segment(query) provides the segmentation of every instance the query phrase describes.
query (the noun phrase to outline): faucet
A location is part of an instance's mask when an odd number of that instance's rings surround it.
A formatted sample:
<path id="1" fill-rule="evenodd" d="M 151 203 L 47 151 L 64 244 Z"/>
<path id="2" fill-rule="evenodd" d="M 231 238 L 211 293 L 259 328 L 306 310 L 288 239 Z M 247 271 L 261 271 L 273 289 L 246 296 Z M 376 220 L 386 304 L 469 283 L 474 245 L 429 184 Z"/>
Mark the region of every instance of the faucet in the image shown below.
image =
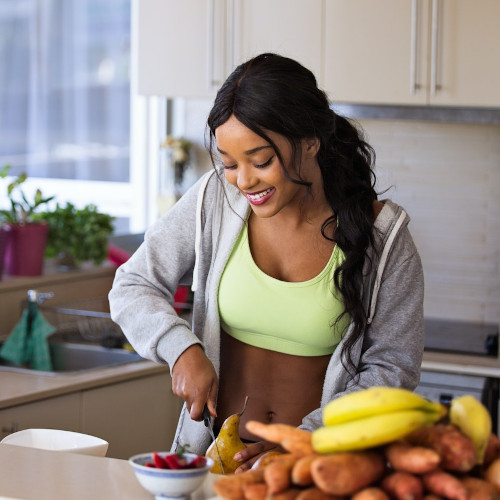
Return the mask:
<path id="1" fill-rule="evenodd" d="M 27 297 L 28 303 L 41 304 L 47 299 L 53 298 L 54 296 L 54 292 L 50 292 L 42 293 L 36 290 L 30 289 L 27 293 Z"/>

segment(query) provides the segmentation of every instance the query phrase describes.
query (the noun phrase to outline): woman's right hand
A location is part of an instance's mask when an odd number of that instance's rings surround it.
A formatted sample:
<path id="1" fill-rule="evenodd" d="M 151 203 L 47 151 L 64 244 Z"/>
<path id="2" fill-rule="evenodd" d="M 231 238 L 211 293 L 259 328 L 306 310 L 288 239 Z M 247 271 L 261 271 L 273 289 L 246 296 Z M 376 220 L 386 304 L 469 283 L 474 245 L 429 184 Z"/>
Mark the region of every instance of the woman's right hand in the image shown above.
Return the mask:
<path id="1" fill-rule="evenodd" d="M 208 359 L 200 345 L 196 344 L 191 346 L 183 352 L 174 365 L 172 372 L 172 387 L 173 393 L 185 401 L 187 409 L 192 419 L 199 421 L 202 419 L 202 415 L 205 403 L 206 403 L 212 416 L 216 418 L 216 412 L 215 405 L 218 386 L 218 377 L 211 361 Z"/>

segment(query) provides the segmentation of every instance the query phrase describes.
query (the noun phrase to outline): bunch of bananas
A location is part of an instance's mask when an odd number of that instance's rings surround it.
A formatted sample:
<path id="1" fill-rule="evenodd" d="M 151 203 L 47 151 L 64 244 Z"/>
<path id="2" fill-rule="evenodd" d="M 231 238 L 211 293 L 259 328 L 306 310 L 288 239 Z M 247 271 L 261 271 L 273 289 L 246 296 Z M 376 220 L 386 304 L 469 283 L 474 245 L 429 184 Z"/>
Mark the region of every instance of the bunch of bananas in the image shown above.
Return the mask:
<path id="1" fill-rule="evenodd" d="M 323 453 L 364 449 L 385 444 L 401 438 L 419 428 L 433 423 L 439 420 L 447 414 L 447 408 L 440 403 L 430 401 L 416 393 L 401 388 L 376 386 L 367 389 L 347 394 L 329 402 L 323 409 L 323 420 L 324 426 L 314 431 L 312 437 L 312 445 L 315 451 Z"/>

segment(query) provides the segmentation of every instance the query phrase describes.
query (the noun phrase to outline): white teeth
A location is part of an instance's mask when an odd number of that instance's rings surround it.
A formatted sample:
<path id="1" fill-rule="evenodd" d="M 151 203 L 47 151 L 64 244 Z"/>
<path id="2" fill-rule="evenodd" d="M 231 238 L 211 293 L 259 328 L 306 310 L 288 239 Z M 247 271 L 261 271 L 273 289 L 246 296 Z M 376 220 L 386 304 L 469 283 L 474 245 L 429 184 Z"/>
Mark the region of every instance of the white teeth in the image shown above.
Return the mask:
<path id="1" fill-rule="evenodd" d="M 253 195 L 247 194 L 247 197 L 251 200 L 258 200 L 272 191 L 272 188 L 269 188 L 259 193 Z"/>

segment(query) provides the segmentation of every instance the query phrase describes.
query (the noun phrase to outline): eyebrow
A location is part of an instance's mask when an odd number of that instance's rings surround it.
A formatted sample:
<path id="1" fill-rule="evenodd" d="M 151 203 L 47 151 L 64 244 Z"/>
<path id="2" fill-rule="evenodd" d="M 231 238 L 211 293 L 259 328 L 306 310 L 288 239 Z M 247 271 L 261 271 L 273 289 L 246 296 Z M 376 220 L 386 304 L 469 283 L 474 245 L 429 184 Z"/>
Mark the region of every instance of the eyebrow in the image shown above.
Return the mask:
<path id="1" fill-rule="evenodd" d="M 272 150 L 272 146 L 268 145 L 264 145 L 266 146 L 261 146 L 245 151 L 244 152 L 245 155 L 250 155 L 254 154 L 259 151 L 265 149 L 271 148 Z M 222 150 L 218 147 L 217 146 L 217 150 L 223 155 L 228 155 L 228 153 Z"/>

